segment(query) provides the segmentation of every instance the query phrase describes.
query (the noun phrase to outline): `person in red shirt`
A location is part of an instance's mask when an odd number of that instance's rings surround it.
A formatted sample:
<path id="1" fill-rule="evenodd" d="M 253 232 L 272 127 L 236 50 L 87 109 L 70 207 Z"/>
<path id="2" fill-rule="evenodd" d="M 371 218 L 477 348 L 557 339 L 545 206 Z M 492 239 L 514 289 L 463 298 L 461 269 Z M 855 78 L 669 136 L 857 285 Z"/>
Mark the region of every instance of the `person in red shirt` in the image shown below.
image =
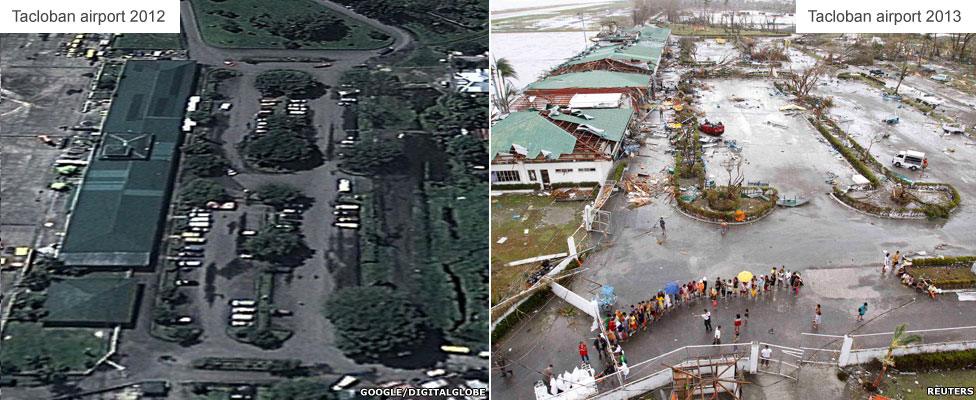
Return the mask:
<path id="1" fill-rule="evenodd" d="M 734 321 L 734 332 L 736 337 L 738 337 L 740 333 L 740 328 L 742 324 L 741 314 L 736 314 L 736 317 Z"/>
<path id="2" fill-rule="evenodd" d="M 586 346 L 584 342 L 580 340 L 579 344 L 578 349 L 582 362 L 589 362 L 588 351 Z"/>

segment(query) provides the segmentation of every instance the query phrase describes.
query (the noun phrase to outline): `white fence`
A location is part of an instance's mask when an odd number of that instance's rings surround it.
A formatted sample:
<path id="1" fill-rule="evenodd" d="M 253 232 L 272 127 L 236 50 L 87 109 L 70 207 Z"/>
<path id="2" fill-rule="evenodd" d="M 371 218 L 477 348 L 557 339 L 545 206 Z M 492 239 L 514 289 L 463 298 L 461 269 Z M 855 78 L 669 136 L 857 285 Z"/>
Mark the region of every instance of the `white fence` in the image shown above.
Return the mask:
<path id="1" fill-rule="evenodd" d="M 598 378 L 596 384 L 601 393 L 590 398 L 602 400 L 624 400 L 668 386 L 672 381 L 672 371 L 669 366 L 696 359 L 735 356 L 740 357 L 736 366 L 750 373 L 763 373 L 779 375 L 797 381 L 801 366 L 808 363 L 832 365 L 840 367 L 868 363 L 885 355 L 893 332 L 856 335 L 834 335 L 803 333 L 806 338 L 821 341 L 824 347 L 790 347 L 761 342 L 692 346 L 686 346 L 629 366 L 629 372 L 624 379 L 624 385 L 619 385 L 621 371 Z M 899 348 L 894 351 L 894 355 L 933 353 L 976 349 L 976 326 L 905 331 L 907 334 L 919 334 L 926 343 Z M 774 351 L 768 366 L 761 365 L 759 353 L 767 345 Z"/>

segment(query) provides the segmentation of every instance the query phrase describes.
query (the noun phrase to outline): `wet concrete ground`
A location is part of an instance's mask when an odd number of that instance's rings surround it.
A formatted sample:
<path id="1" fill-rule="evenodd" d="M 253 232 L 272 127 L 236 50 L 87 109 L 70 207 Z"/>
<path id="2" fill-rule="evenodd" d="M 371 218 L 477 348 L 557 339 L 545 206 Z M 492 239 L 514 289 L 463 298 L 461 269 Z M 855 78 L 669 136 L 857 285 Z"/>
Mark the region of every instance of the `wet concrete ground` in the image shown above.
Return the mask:
<path id="1" fill-rule="evenodd" d="M 897 324 L 906 323 L 916 329 L 974 325 L 973 303 L 958 302 L 953 294 L 934 300 L 920 297 L 891 278 L 879 278 L 883 250 L 952 255 L 976 253 L 976 209 L 969 204 L 976 196 L 976 185 L 956 178 L 969 177 L 973 170 L 968 162 L 953 162 L 933 178 L 946 179 L 959 189 L 964 202 L 948 221 L 911 221 L 880 219 L 855 212 L 826 196 L 830 186 L 823 182 L 826 170 L 849 171 L 840 178 L 848 179 L 853 170 L 844 162 L 835 158 L 829 146 L 819 141 L 820 134 L 799 118 L 784 117 L 786 129 L 764 123 L 784 99 L 769 96 L 763 81 L 712 81 L 713 93 L 704 92 L 702 109 L 724 119 L 727 137 L 739 140 L 747 161 L 747 180 L 760 179 L 810 196 L 812 202 L 799 208 L 778 209 L 762 220 L 749 225 L 735 226 L 723 237 L 717 226 L 694 221 L 678 213 L 663 195 L 648 206 L 627 210 L 625 198 L 618 194 L 604 208 L 612 212 L 613 225 L 604 249 L 591 255 L 584 264 L 585 271 L 572 284 L 573 291 L 590 299 L 602 283 L 615 286 L 618 307 L 624 308 L 645 299 L 672 280 L 728 278 L 744 269 L 763 274 L 776 265 L 803 272 L 807 284 L 797 298 L 782 290 L 757 300 L 736 298 L 723 301 L 713 313 L 713 324 L 730 328 L 734 314 L 750 308 L 752 317 L 739 342 L 758 340 L 786 346 L 818 348 L 827 344 L 825 340 L 814 340 L 800 332 L 809 332 L 815 303 L 824 306 L 822 333 L 841 335 L 856 329 L 856 333 L 891 332 Z M 592 342 L 591 321 L 581 316 L 565 317 L 558 312 L 568 304 L 555 298 L 494 347 L 512 361 L 515 377 L 503 379 L 493 374 L 492 394 L 505 399 L 532 399 L 532 386 L 545 366 L 553 363 L 557 371 L 569 370 L 579 361 L 575 345 L 581 340 Z M 711 336 L 705 332 L 699 315 L 706 304 L 676 309 L 646 333 L 623 345 L 632 364 L 686 345 L 711 344 Z M 673 163 L 666 139 L 652 139 L 630 163 L 628 170 L 657 173 Z M 759 110 L 733 108 L 727 94 L 735 93 L 765 103 Z M 854 319 L 855 308 L 867 300 L 870 318 L 888 310 L 882 317 L 859 326 Z M 654 225 L 661 215 L 667 220 L 667 239 Z M 952 339 L 956 332 L 925 337 L 930 342 Z M 708 174 L 722 176 L 726 171 L 710 167 Z M 865 339 L 864 346 L 877 347 L 871 340 Z M 731 338 L 731 329 L 725 331 L 726 344 Z"/>

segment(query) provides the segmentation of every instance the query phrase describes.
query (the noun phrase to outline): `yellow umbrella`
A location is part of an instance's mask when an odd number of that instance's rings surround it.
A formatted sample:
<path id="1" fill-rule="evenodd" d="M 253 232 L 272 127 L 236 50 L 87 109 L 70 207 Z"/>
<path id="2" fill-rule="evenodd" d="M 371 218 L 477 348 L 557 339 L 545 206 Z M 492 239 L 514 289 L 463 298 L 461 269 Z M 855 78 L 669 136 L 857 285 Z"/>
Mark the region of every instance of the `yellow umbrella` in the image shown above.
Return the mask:
<path id="1" fill-rule="evenodd" d="M 741 282 L 746 282 L 751 281 L 752 277 L 753 279 L 753 275 L 751 272 L 747 271 L 741 271 L 737 276 L 738 280 Z"/>

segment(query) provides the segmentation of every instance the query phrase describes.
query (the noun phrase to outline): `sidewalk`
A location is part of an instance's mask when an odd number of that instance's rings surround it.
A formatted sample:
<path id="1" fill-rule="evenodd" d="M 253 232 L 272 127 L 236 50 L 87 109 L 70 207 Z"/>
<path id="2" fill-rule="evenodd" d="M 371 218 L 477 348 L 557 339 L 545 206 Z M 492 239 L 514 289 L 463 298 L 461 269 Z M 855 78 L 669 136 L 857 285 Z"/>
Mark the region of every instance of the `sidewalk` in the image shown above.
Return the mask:
<path id="1" fill-rule="evenodd" d="M 823 323 L 817 334 L 843 335 L 857 328 L 856 334 L 891 332 L 900 322 L 907 322 L 911 330 L 976 325 L 976 313 L 972 313 L 972 303 L 958 302 L 955 295 L 945 295 L 933 300 L 903 286 L 891 275 L 881 278 L 878 269 L 873 266 L 811 269 L 803 271 L 805 285 L 797 298 L 784 288 L 764 295 L 754 300 L 750 298 L 731 298 L 721 300 L 717 309 L 712 309 L 710 302 L 700 300 L 690 305 L 679 306 L 642 332 L 622 345 L 630 363 L 634 364 L 683 346 L 710 344 L 712 335 L 705 331 L 700 315 L 706 307 L 711 311 L 713 327 L 722 326 L 724 343 L 733 343 L 732 321 L 738 313 L 750 308 L 750 320 L 743 326 L 739 344 L 756 340 L 785 346 L 817 348 L 830 339 L 803 336 L 800 332 L 811 332 L 811 322 L 815 305 L 819 302 L 823 309 Z M 511 350 L 507 358 L 511 361 L 515 377 L 502 379 L 497 373 L 493 374 L 492 393 L 506 399 L 531 399 L 533 383 L 541 378 L 540 371 L 551 363 L 557 372 L 570 369 L 580 361 L 575 348 L 581 339 L 590 347 L 595 334 L 589 330 L 592 321 L 579 313 L 571 317 L 562 316 L 559 311 L 570 306 L 556 297 L 541 310 L 496 346 L 495 351 Z M 972 331 L 941 334 L 923 340 L 931 342 L 959 339 Z M 865 323 L 856 322 L 856 308 L 864 302 L 870 303 Z M 595 369 L 601 370 L 605 367 L 590 348 Z M 629 309 L 630 303 L 618 298 L 617 307 Z M 871 347 L 884 339 L 872 339 Z M 872 321 L 873 317 L 887 311 L 888 313 Z M 658 288 L 648 288 L 648 296 Z M 578 287 L 575 292 L 585 295 Z"/>

